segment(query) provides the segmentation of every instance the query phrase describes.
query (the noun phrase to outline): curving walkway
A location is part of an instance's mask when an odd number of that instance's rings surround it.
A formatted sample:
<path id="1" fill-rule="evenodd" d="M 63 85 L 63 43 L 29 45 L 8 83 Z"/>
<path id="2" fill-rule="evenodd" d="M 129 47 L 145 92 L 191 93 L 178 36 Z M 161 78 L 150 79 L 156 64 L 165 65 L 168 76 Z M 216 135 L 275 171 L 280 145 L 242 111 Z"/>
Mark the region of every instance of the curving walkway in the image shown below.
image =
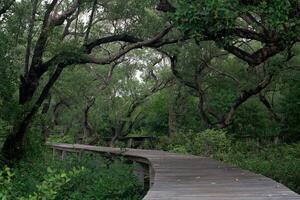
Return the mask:
<path id="1" fill-rule="evenodd" d="M 128 157 L 129 159 L 148 164 L 150 167 L 150 180 L 153 184 L 143 200 L 300 200 L 300 196 L 281 184 L 269 178 L 244 170 L 237 168 L 209 158 L 189 155 L 183 155 L 153 150 L 125 149 L 73 144 L 49 144 L 54 149 L 63 151 L 89 151 L 101 153 L 106 153 Z"/>

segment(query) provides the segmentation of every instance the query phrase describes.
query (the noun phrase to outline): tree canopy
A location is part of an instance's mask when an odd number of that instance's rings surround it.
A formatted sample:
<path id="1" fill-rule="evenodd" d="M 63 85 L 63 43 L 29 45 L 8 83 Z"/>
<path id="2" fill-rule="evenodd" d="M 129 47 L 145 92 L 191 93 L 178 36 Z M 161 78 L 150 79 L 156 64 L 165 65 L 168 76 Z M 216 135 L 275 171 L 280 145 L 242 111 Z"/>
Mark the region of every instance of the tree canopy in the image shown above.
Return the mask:
<path id="1" fill-rule="evenodd" d="M 224 129 L 228 130 L 228 134 L 238 137 L 246 135 L 253 137 L 278 136 L 288 141 L 299 140 L 299 107 L 299 40 L 300 31 L 299 0 L 194 0 L 151 0 L 142 2 L 137 0 L 122 1 L 112 0 L 22 0 L 20 1 L 0 1 L 0 42 L 1 46 L 0 77 L 0 124 L 3 141 L 2 154 L 5 161 L 20 160 L 24 154 L 24 141 L 29 132 L 40 131 L 46 141 L 49 137 L 68 138 L 74 142 L 97 143 L 110 136 L 110 145 L 114 145 L 120 138 L 130 135 L 171 135 L 181 132 L 198 132 L 207 128 Z"/>

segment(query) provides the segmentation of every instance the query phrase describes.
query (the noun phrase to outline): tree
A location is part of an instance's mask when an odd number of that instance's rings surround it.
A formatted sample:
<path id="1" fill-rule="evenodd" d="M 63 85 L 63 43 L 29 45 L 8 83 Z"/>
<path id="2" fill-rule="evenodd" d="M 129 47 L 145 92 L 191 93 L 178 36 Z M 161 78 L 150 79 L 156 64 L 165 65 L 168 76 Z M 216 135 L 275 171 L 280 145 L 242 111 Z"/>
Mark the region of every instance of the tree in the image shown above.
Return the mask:
<path id="1" fill-rule="evenodd" d="M 141 107 L 156 93 L 168 87 L 172 84 L 172 77 L 170 77 L 164 68 L 161 56 L 157 55 L 153 51 L 147 52 L 140 54 L 134 52 L 133 55 L 129 55 L 128 60 L 121 64 L 126 66 L 125 71 L 122 72 L 122 76 L 115 79 L 112 85 L 109 89 L 109 96 L 107 104 L 108 104 L 108 119 L 113 138 L 112 137 L 111 145 L 120 138 L 130 134 L 133 129 L 135 124 L 141 120 L 146 115 L 141 111 Z M 148 57 L 149 62 L 145 62 L 145 57 Z"/>
<path id="2" fill-rule="evenodd" d="M 296 1 L 238 1 L 234 0 L 230 1 L 192 1 L 180 0 L 174 9 L 168 10 L 173 13 L 171 18 L 179 29 L 185 34 L 185 37 L 194 39 L 199 46 L 200 57 L 208 51 L 203 42 L 206 41 L 213 41 L 219 49 L 223 49 L 246 63 L 249 71 L 264 71 L 268 72 L 256 85 L 246 90 L 241 90 L 238 96 L 224 114 L 220 114 L 207 105 L 207 93 L 205 83 L 202 79 L 205 77 L 205 70 L 208 70 L 228 78 L 239 84 L 240 81 L 235 76 L 211 66 L 210 62 L 214 57 L 205 57 L 200 60 L 196 69 L 190 70 L 190 74 L 194 74 L 189 81 L 177 69 L 177 60 L 175 55 L 168 55 L 171 59 L 173 73 L 182 83 L 196 91 L 199 98 L 199 108 L 202 118 L 209 127 L 216 126 L 220 128 L 224 128 L 231 124 L 235 111 L 245 102 L 251 97 L 257 95 L 270 84 L 274 75 L 272 71 L 274 71 L 273 60 L 276 59 L 276 66 L 282 65 L 294 56 L 292 48 L 299 40 L 299 3 Z M 262 103 L 267 106 L 266 100 L 261 96 Z M 286 58 L 277 59 L 283 56 Z M 213 123 L 211 118 L 215 118 Z"/>
<path id="3" fill-rule="evenodd" d="M 171 68 L 174 75 L 181 83 L 193 90 L 193 94 L 199 99 L 198 109 L 202 120 L 207 128 L 224 128 L 228 126 L 232 123 L 233 117 L 237 109 L 251 97 L 258 94 L 270 84 L 273 74 L 267 70 L 263 71 L 259 70 L 241 74 L 241 73 L 231 72 L 225 67 L 233 63 L 228 62 L 229 58 L 227 53 L 219 50 L 210 43 L 206 43 L 202 42 L 200 48 L 191 43 L 186 45 L 179 55 L 172 55 L 166 53 L 171 61 Z M 223 94 L 216 105 L 213 104 L 213 100 L 217 94 L 219 95 Z M 241 70 L 247 68 L 243 65 L 238 66 Z M 241 80 L 241 75 L 246 76 Z M 228 100 L 224 99 L 228 96 Z M 221 81 L 222 84 L 217 84 Z M 221 104 L 224 107 L 220 107 Z"/>
<path id="4" fill-rule="evenodd" d="M 7 161 L 22 159 L 23 149 L 23 140 L 29 125 L 33 118 L 48 95 L 50 90 L 61 74 L 66 67 L 72 65 L 80 65 L 90 63 L 101 65 L 109 64 L 119 59 L 132 50 L 144 47 L 158 47 L 178 41 L 178 38 L 173 39 L 164 37 L 171 31 L 172 27 L 169 25 L 161 31 L 156 32 L 153 36 L 148 35 L 145 39 L 133 36 L 126 33 L 124 28 L 121 33 L 116 32 L 100 37 L 93 39 L 88 39 L 82 41 L 78 40 L 78 36 L 73 39 L 71 38 L 66 39 L 64 35 L 65 40 L 56 40 L 57 33 L 56 31 L 67 25 L 70 27 L 70 19 L 74 17 L 79 19 L 82 9 L 85 5 L 89 8 L 89 1 L 74 0 L 70 5 L 68 2 L 58 2 L 58 0 L 53 0 L 48 4 L 42 3 L 42 7 L 39 12 L 43 20 L 35 42 L 32 46 L 33 52 L 30 58 L 31 62 L 27 73 L 22 75 L 19 90 L 19 105 L 26 107 L 21 118 L 15 123 L 13 133 L 8 136 L 3 146 L 2 153 Z M 120 41 L 119 49 L 108 55 L 100 53 L 98 57 L 94 55 L 95 49 L 102 46 L 112 44 Z M 38 86 L 46 73 L 50 74 L 49 78 L 42 88 Z M 64 42 L 64 47 L 60 49 L 54 49 L 58 42 Z M 93 23 L 89 23 L 88 27 L 96 25 Z M 77 34 L 78 23 L 74 30 Z M 63 24 L 69 20 L 69 24 Z M 87 28 L 88 34 L 91 30 Z M 101 21 L 100 17 L 98 21 Z M 67 32 L 63 31 L 64 34 Z"/>
<path id="5" fill-rule="evenodd" d="M 259 65 L 265 62 L 265 61 L 283 51 L 289 51 L 294 44 L 300 41 L 299 34 L 299 8 L 300 10 L 298 1 L 293 0 L 255 1 L 241 1 L 233 0 L 227 1 L 223 0 L 211 1 L 202 1 L 198 0 L 194 1 L 180 0 L 174 16 L 174 20 L 180 30 L 197 41 L 205 41 L 210 40 L 215 42 L 221 47 L 247 63 L 251 67 Z M 247 44 L 253 44 L 254 40 L 258 45 L 254 48 L 247 48 Z M 289 53 L 286 59 L 290 59 Z"/>

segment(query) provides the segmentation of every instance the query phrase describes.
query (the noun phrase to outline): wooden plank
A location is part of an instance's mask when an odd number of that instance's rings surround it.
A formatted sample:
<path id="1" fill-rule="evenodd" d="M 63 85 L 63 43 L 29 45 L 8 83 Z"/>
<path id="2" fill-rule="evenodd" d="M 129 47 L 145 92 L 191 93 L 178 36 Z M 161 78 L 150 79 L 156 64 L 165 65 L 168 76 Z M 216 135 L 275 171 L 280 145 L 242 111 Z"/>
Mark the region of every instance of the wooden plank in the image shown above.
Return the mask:
<path id="1" fill-rule="evenodd" d="M 49 144 L 52 148 L 67 151 L 76 151 L 80 150 L 89 151 L 100 153 L 109 153 L 115 155 L 121 155 L 137 162 L 145 163 L 149 165 L 150 189 L 143 200 L 300 200 L 300 196 L 283 185 L 269 178 L 251 172 L 246 170 L 242 170 L 224 163 L 208 158 L 189 155 L 183 155 L 161 151 L 151 150 L 131 149 L 127 148 L 125 149 L 74 144 Z"/>

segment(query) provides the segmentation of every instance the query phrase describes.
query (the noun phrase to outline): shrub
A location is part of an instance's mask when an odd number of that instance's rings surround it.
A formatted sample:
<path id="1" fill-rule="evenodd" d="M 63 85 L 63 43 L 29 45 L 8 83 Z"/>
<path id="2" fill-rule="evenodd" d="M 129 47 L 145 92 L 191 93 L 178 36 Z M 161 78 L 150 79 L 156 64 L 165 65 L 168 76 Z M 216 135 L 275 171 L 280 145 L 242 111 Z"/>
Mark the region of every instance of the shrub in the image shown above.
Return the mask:
<path id="1" fill-rule="evenodd" d="M 219 130 L 208 129 L 204 131 L 195 135 L 195 136 L 191 141 L 192 145 L 189 145 L 190 149 L 189 151 L 196 155 L 201 155 L 209 157 L 214 157 L 221 158 L 223 154 L 227 153 L 229 150 L 231 141 L 226 137 L 226 132 Z"/>
<path id="2" fill-rule="evenodd" d="M 1 200 L 5 200 L 9 199 L 11 195 L 12 185 L 12 178 L 14 175 L 11 170 L 11 169 L 5 166 L 0 173 L 0 198 Z"/>
<path id="3" fill-rule="evenodd" d="M 210 157 L 216 157 L 221 158 L 223 154 L 229 151 L 230 145 L 230 139 L 228 139 L 225 131 L 210 129 L 204 131 L 199 133 L 189 133 L 185 134 L 181 133 L 175 135 L 169 138 L 162 137 L 160 140 L 160 144 L 159 148 L 165 150 L 173 152 L 182 153 L 188 153 L 196 155 L 200 155 Z"/>
<path id="4" fill-rule="evenodd" d="M 44 179 L 40 184 L 36 186 L 37 190 L 32 194 L 31 194 L 27 197 L 22 197 L 18 199 L 21 200 L 53 200 L 58 196 L 58 192 L 63 185 L 67 183 L 73 178 L 85 170 L 85 168 L 77 169 L 74 168 L 72 171 L 67 172 L 63 171 L 53 170 L 51 168 L 47 168 L 47 173 L 44 177 Z"/>
<path id="5" fill-rule="evenodd" d="M 50 168 L 47 169 L 47 174 L 43 177 L 44 179 L 40 184 L 36 186 L 36 191 L 26 197 L 22 196 L 17 196 L 13 191 L 14 184 L 13 180 L 14 174 L 10 168 L 6 167 L 4 167 L 4 168 L 0 173 L 0 199 L 3 200 L 15 199 L 22 200 L 54 200 L 56 197 L 61 186 L 65 184 L 71 180 L 71 178 L 76 176 L 84 170 L 84 168 L 79 169 L 79 170 L 74 168 L 73 170 L 68 172 L 62 171 L 53 170 Z"/>
<path id="6" fill-rule="evenodd" d="M 80 158 L 70 155 L 64 161 L 53 159 L 51 154 L 45 154 L 46 157 L 39 157 L 34 160 L 25 160 L 20 163 L 13 169 L 5 168 L 0 173 L 0 200 L 58 200 L 62 199 L 75 200 L 91 199 L 108 200 L 128 199 L 133 200 L 141 199 L 143 194 L 143 190 L 141 185 L 133 174 L 131 166 L 124 164 L 122 160 L 107 160 L 98 155 L 86 153 Z"/>
<path id="7" fill-rule="evenodd" d="M 109 200 L 136 200 L 141 199 L 143 192 L 142 186 L 138 181 L 132 174 L 132 168 L 129 166 L 123 164 L 119 161 L 115 161 L 107 168 L 98 169 L 90 165 L 93 163 L 87 163 L 88 170 L 76 179 L 73 179 L 62 188 L 60 195 L 56 200 L 79 200 L 86 199 Z"/>

